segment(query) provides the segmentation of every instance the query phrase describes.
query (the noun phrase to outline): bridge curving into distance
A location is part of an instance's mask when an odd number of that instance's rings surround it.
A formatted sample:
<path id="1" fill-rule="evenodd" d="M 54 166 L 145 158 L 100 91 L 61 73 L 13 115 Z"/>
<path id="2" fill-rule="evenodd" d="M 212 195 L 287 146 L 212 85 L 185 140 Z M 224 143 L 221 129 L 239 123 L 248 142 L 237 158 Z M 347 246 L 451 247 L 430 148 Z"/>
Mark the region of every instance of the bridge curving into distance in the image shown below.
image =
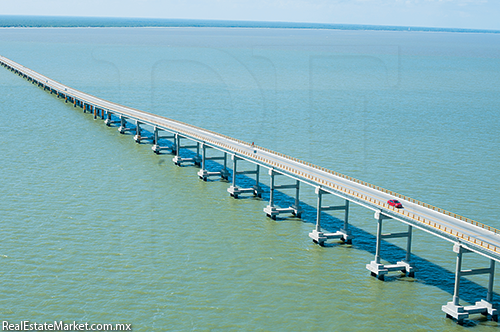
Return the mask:
<path id="1" fill-rule="evenodd" d="M 198 176 L 205 181 L 210 177 L 232 178 L 228 192 L 235 198 L 248 193 L 259 196 L 263 193 L 260 184 L 261 168 L 267 169 L 270 179 L 270 200 L 264 211 L 268 217 L 275 219 L 279 214 L 290 213 L 299 217 L 302 213 L 299 196 L 301 184 L 313 186 L 317 195 L 317 209 L 316 226 L 309 235 L 315 243 L 321 245 L 334 238 L 350 244 L 353 238 L 349 228 L 349 203 L 355 203 L 373 211 L 377 224 L 376 254 L 373 261 L 366 265 L 371 274 L 383 281 L 385 275 L 392 271 L 400 271 L 414 277 L 416 268 L 411 261 L 411 244 L 413 227 L 452 242 L 457 256 L 453 300 L 442 307 L 447 317 L 456 319 L 461 325 L 470 314 L 487 314 L 494 320 L 498 320 L 498 311 L 492 303 L 495 263 L 500 260 L 500 230 L 391 191 L 313 164 L 230 137 L 171 119 L 118 104 L 81 92 L 51 79 L 0 55 L 1 65 L 36 85 L 93 115 L 95 119 L 103 119 L 108 126 L 117 125 L 120 133 L 135 132 L 134 140 L 139 143 L 144 140 L 153 142 L 152 150 L 156 153 L 167 151 L 175 155 L 173 159 L 175 164 L 192 163 L 201 167 Z M 475 274 L 489 274 L 486 298 L 470 306 L 462 306 L 459 301 L 460 277 Z M 380 257 L 381 240 L 387 238 L 407 238 L 406 258 L 394 264 L 382 264 Z M 343 228 L 332 234 L 321 229 L 321 211 L 340 210 L 345 211 Z M 462 254 L 469 252 L 474 252 L 490 259 L 490 267 L 472 270 L 462 270 Z M 295 203 L 288 207 L 277 207 L 274 202 L 274 191 L 285 189 L 295 189 Z M 383 221 L 387 219 L 397 220 L 409 226 L 406 232 L 382 234 Z M 255 185 L 249 188 L 242 188 L 236 185 L 237 174 L 255 175 Z M 330 193 L 345 200 L 345 204 L 338 206 L 322 206 L 322 196 Z M 222 169 L 218 171 L 209 171 L 206 167 L 206 160 L 221 161 Z M 246 161 L 256 166 L 254 171 L 238 171 L 238 161 Z M 294 181 L 288 185 L 275 185 L 275 177 L 282 175 Z M 388 204 L 389 199 L 399 199 L 405 207 L 399 209 Z M 181 158 L 181 149 L 194 151 L 194 156 Z M 170 144 L 165 146 L 159 144 L 169 139 Z M 209 148 L 220 155 L 208 153 Z M 144 136 L 146 127 L 151 135 Z"/>

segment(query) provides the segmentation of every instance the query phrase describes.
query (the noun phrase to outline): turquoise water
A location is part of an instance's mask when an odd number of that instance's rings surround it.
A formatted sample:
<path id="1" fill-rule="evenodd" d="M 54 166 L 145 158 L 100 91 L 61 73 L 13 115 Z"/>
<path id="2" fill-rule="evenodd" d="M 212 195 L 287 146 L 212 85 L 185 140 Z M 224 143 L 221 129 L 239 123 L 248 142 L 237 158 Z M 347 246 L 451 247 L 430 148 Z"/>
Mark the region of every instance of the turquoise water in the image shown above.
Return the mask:
<path id="1" fill-rule="evenodd" d="M 197 168 L 173 166 L 170 155 L 155 156 L 147 144 L 136 145 L 129 135 L 123 135 L 2 68 L 0 72 L 0 128 L 2 239 L 1 251 L 0 316 L 2 320 L 44 322 L 58 320 L 97 323 L 132 323 L 135 331 L 237 330 L 260 331 L 367 330 L 463 330 L 445 318 L 440 306 L 452 299 L 455 256 L 452 244 L 415 230 L 413 251 L 419 271 L 416 279 L 392 278 L 384 283 L 370 277 L 364 265 L 373 259 L 375 224 L 372 213 L 353 205 L 350 216 L 355 238 L 353 245 L 315 246 L 308 237 L 315 220 L 314 189 L 305 187 L 301 194 L 306 210 L 302 220 L 291 218 L 272 221 L 262 212 L 268 197 L 233 200 L 226 191 L 228 183 L 216 181 L 205 183 L 196 176 Z M 113 28 L 105 29 L 4 29 L 0 31 L 0 54 L 67 85 L 116 102 L 180 120 L 247 141 L 353 176 L 499 228 L 499 175 L 500 35 L 418 32 L 196 28 Z M 463 304 L 485 297 L 486 278 L 478 276 L 463 284 Z M 384 247 L 383 258 L 393 262 L 404 257 L 403 242 L 396 240 Z M 478 331 L 494 329 L 498 325 L 475 316 L 469 323 Z M 476 255 L 467 256 L 464 268 L 485 267 L 486 260 Z M 326 229 L 338 229 L 340 221 L 327 217 Z M 402 229 L 398 223 L 385 223 L 387 232 Z M 278 198 L 283 205 L 291 198 L 283 195 Z M 333 197 L 327 197 L 325 204 L 339 202 Z M 262 173 L 264 185 L 270 180 Z"/>

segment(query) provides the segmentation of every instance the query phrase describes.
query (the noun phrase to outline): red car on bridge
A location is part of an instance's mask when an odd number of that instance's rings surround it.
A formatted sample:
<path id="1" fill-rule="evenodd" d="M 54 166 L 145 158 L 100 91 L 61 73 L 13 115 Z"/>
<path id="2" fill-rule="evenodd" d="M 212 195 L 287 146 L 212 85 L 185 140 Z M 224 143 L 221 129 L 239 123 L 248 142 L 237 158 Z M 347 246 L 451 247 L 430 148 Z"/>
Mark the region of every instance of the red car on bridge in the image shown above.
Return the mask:
<path id="1" fill-rule="evenodd" d="M 398 208 L 403 208 L 403 205 L 397 200 L 391 199 L 393 200 L 388 200 L 387 204 L 388 203 L 391 206 Z"/>

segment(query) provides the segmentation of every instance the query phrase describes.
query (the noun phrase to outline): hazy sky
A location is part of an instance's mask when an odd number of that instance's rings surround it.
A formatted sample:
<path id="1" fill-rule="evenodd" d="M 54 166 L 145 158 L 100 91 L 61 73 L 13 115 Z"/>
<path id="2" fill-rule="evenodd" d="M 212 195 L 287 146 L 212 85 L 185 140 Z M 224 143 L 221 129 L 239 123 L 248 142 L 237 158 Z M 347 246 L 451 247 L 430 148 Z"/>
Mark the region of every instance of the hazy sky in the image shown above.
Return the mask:
<path id="1" fill-rule="evenodd" d="M 165 18 L 208 19 L 233 20 L 274 21 L 362 24 L 438 27 L 491 29 L 500 30 L 500 0 L 42 0 L 1 0 L 1 15 L 44 15 L 87 16 Z"/>

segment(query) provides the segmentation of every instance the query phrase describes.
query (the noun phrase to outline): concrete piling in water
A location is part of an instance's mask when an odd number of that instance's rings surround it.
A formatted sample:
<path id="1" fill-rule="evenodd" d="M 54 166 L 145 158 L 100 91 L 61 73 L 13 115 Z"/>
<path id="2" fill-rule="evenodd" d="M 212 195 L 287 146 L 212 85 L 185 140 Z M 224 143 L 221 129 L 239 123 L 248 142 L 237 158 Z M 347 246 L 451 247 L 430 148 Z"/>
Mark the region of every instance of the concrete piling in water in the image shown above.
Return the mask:
<path id="1" fill-rule="evenodd" d="M 375 219 L 377 219 L 377 226 L 376 249 L 375 257 L 373 261 L 366 265 L 366 268 L 370 271 L 372 276 L 376 277 L 382 281 L 388 273 L 394 271 L 399 271 L 406 274 L 411 277 L 414 277 L 416 269 L 410 261 L 411 255 L 412 227 L 410 224 L 408 227 L 408 231 L 406 232 L 382 234 L 383 220 L 392 218 L 383 214 L 381 211 L 375 212 Z M 390 238 L 407 238 L 407 247 L 405 259 L 394 264 L 382 264 L 380 255 L 382 239 L 387 239 Z"/>
<path id="2" fill-rule="evenodd" d="M 250 193 L 257 197 L 261 197 L 263 191 L 259 184 L 260 174 L 260 165 L 256 164 L 256 170 L 238 171 L 237 168 L 238 161 L 242 159 L 237 156 L 233 154 L 231 158 L 233 162 L 232 175 L 232 184 L 227 190 L 230 194 L 231 197 L 238 198 L 242 194 L 246 193 Z M 236 179 L 237 175 L 242 175 L 246 175 L 255 174 L 255 185 L 251 187 L 247 188 L 242 188 L 236 185 Z"/>
<path id="3" fill-rule="evenodd" d="M 296 184 L 286 185 L 275 185 L 275 175 L 283 175 L 277 172 L 273 169 L 269 169 L 270 181 L 270 198 L 268 206 L 264 210 L 267 216 L 275 220 L 278 215 L 286 213 L 291 213 L 291 214 L 300 218 L 302 213 L 302 209 L 300 207 L 299 195 L 300 191 L 300 181 L 296 180 Z M 295 189 L 295 200 L 294 204 L 286 208 L 275 207 L 274 199 L 275 191 L 279 189 Z"/>
<path id="4" fill-rule="evenodd" d="M 309 235 L 313 242 L 323 246 L 326 241 L 330 239 L 339 239 L 343 242 L 348 244 L 352 243 L 353 237 L 348 227 L 349 202 L 346 199 L 344 205 L 336 206 L 323 206 L 323 195 L 331 193 L 325 191 L 318 186 L 315 190 L 317 197 L 317 204 L 316 227 Z M 336 210 L 345 210 L 344 221 L 344 228 L 336 232 L 332 233 L 323 231 L 321 225 L 321 213 L 324 211 L 333 211 Z"/>

